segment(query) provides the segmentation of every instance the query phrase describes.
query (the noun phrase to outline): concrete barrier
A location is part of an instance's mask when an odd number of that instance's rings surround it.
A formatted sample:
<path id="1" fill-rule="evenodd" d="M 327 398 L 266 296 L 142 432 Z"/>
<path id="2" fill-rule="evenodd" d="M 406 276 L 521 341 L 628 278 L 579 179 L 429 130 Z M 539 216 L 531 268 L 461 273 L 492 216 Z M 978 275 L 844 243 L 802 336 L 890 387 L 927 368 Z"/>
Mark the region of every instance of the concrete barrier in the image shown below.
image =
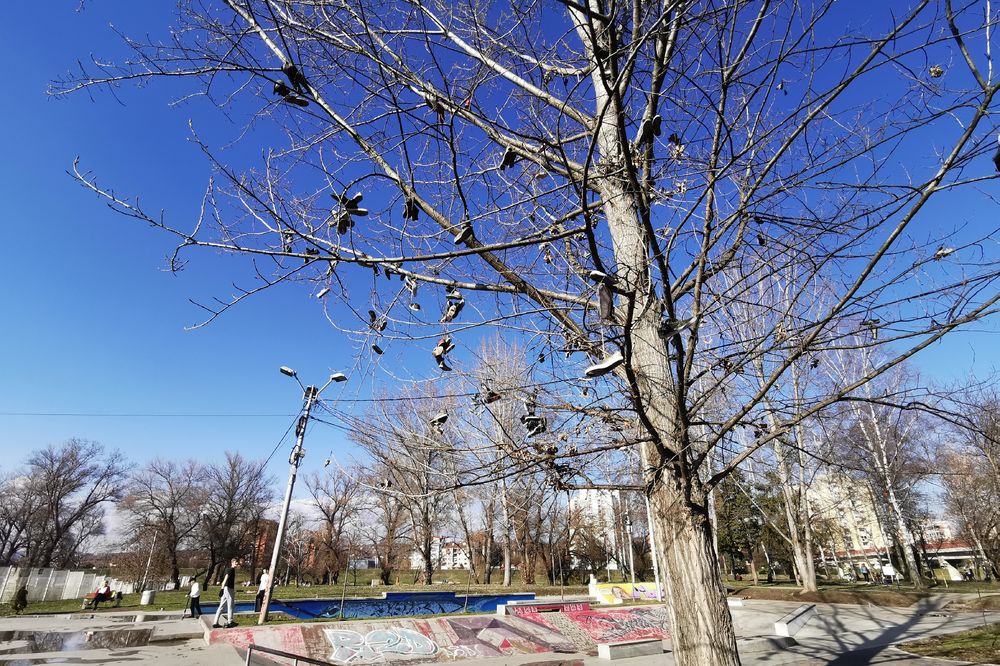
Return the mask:
<path id="1" fill-rule="evenodd" d="M 658 655 L 664 653 L 663 640 L 654 638 L 626 641 L 603 643 L 598 643 L 598 658 L 606 660 L 614 660 L 641 656 Z"/>
<path id="2" fill-rule="evenodd" d="M 798 608 L 784 616 L 775 623 L 775 632 L 778 636 L 793 637 L 816 613 L 816 608 L 814 604 L 800 605 Z"/>

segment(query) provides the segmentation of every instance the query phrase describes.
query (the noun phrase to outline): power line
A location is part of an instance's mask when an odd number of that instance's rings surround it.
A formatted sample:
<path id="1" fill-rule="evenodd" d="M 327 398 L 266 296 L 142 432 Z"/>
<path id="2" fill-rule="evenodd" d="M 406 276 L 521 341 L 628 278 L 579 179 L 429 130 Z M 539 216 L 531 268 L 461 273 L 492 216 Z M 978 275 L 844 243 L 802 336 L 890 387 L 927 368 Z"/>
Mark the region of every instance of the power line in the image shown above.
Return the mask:
<path id="1" fill-rule="evenodd" d="M 113 418 L 186 418 L 270 418 L 295 416 L 291 413 L 168 413 L 108 413 L 86 412 L 0 412 L 0 416 L 21 417 L 90 417 Z"/>

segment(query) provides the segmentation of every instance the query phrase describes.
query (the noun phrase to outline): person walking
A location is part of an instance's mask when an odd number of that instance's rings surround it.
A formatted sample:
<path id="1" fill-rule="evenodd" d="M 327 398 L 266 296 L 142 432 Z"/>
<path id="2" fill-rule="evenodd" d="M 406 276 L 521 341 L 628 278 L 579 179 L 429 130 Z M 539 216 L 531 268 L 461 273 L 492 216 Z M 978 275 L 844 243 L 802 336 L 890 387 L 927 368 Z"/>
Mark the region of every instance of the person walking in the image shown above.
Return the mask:
<path id="1" fill-rule="evenodd" d="M 189 593 L 192 618 L 197 619 L 202 615 L 200 604 L 200 584 L 197 578 L 193 578 L 190 587 Z"/>
<path id="2" fill-rule="evenodd" d="M 11 606 L 15 614 L 19 615 L 22 611 L 26 609 L 28 604 L 27 599 L 28 593 L 25 585 L 22 584 L 16 591 L 11 602 Z"/>
<path id="3" fill-rule="evenodd" d="M 236 568 L 238 565 L 238 558 L 233 558 L 221 584 L 220 593 L 220 599 L 213 623 L 212 628 L 222 628 L 219 623 L 224 607 L 227 609 L 227 621 L 226 628 L 230 628 L 237 625 L 233 620 L 233 606 L 235 594 L 235 588 Z"/>
<path id="4" fill-rule="evenodd" d="M 268 571 L 265 567 L 261 572 L 258 591 L 255 600 L 255 612 L 259 613 L 261 610 L 263 602 L 269 583 L 269 575 Z"/>

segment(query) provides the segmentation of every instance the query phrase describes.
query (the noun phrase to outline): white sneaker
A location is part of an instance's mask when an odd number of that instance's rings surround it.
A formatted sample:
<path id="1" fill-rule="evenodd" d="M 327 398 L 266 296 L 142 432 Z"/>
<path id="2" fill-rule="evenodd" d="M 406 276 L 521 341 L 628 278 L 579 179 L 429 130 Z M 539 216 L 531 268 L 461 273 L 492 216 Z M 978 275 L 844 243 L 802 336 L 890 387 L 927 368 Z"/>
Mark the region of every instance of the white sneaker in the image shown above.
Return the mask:
<path id="1" fill-rule="evenodd" d="M 584 375 L 589 378 L 593 378 L 602 376 L 612 371 L 624 362 L 624 357 L 620 351 L 616 351 L 615 353 L 608 356 L 600 362 L 587 368 Z"/>

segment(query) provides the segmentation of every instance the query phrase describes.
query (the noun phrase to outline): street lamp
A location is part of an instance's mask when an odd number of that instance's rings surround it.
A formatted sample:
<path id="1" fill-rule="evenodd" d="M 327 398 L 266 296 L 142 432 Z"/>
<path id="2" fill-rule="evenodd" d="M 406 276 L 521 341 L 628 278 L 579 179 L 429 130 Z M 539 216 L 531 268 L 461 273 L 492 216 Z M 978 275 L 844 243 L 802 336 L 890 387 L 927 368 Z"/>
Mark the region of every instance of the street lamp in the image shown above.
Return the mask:
<path id="1" fill-rule="evenodd" d="M 303 389 L 305 402 L 303 412 L 298 421 L 296 428 L 296 443 L 289 458 L 290 474 L 277 528 L 269 571 L 269 583 L 266 589 L 258 621 L 259 626 L 268 620 L 269 607 L 277 575 L 277 568 L 293 490 L 299 462 L 305 455 L 302 445 L 312 406 L 318 400 L 319 394 L 333 383 L 347 382 L 347 376 L 340 372 L 331 374 L 328 381 L 319 390 L 314 386 L 303 386 L 294 369 L 282 365 L 279 370 L 282 374 L 294 378 Z"/>
<path id="2" fill-rule="evenodd" d="M 629 561 L 630 576 L 634 595 L 635 581 L 634 561 L 633 550 L 633 535 L 631 518 L 627 512 L 624 517 L 624 523 L 626 532 Z"/>

